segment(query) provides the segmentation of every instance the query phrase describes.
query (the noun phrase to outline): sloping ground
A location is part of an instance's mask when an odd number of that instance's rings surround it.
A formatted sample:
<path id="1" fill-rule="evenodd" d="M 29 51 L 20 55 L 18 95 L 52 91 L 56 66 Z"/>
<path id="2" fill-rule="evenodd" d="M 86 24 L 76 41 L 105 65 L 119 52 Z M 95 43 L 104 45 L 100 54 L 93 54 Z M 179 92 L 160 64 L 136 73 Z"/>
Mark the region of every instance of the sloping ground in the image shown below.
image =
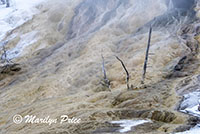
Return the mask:
<path id="1" fill-rule="evenodd" d="M 131 133 L 151 133 L 160 134 L 183 130 L 190 127 L 194 121 L 188 116 L 177 111 L 181 99 L 182 91 L 177 93 L 181 87 L 180 82 L 185 79 L 190 78 L 200 73 L 199 62 L 199 25 L 198 21 L 191 17 L 192 22 L 187 20 L 183 14 L 177 14 L 173 12 L 169 12 L 165 3 L 158 0 L 145 0 L 141 1 L 131 0 L 99 0 L 101 1 L 87 0 L 83 1 L 79 0 L 61 0 L 60 2 L 49 1 L 36 7 L 42 12 L 29 21 L 8 33 L 4 40 L 9 41 L 6 45 L 10 57 L 12 61 L 19 64 L 20 69 L 15 69 L 1 70 L 0 93 L 0 133 L 9 134 L 18 134 L 28 133 L 33 134 L 78 133 L 82 134 L 93 133 L 117 133 L 115 126 L 108 121 L 124 119 L 145 118 L 152 119 L 152 122 L 137 126 Z M 25 123 L 17 124 L 13 124 L 13 116 L 17 114 L 24 116 L 29 115 L 35 115 L 39 118 L 43 118 L 48 116 L 59 119 L 61 115 L 67 115 L 71 117 L 81 118 L 81 124 L 58 123 L 50 125 L 46 124 L 29 124 Z M 141 85 L 142 70 L 148 37 L 149 24 L 152 24 L 153 28 L 152 38 L 150 51 L 154 54 L 150 56 L 146 77 L 145 85 Z M 110 90 L 99 83 L 103 77 L 101 70 L 102 63 L 101 54 L 104 56 L 108 79 L 111 81 Z M 120 62 L 116 60 L 115 55 L 119 56 L 124 62 L 131 76 L 130 81 L 134 88 L 127 91 L 125 80 L 125 74 Z M 162 23 L 170 19 L 170 14 L 174 15 L 170 24 Z"/>

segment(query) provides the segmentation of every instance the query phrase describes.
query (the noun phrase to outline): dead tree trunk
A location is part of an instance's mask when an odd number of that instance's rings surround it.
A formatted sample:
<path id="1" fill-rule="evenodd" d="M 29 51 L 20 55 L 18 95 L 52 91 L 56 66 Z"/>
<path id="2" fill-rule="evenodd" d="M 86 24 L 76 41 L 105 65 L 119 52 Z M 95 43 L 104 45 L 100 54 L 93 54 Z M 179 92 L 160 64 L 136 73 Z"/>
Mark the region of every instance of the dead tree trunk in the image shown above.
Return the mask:
<path id="1" fill-rule="evenodd" d="M 126 73 L 126 76 L 128 77 L 126 77 L 127 89 L 130 89 L 129 84 L 129 73 L 125 66 L 123 62 L 119 57 L 115 56 L 117 59 L 118 60 L 120 61 Z"/>
<path id="2" fill-rule="evenodd" d="M 9 62 L 7 59 L 7 54 L 4 44 L 3 46 L 2 50 L 3 48 L 3 53 L 1 57 L 1 61 L 2 60 L 5 62 Z"/>
<path id="3" fill-rule="evenodd" d="M 110 86 L 110 82 L 107 77 L 106 72 L 104 59 L 103 55 L 101 55 L 102 57 L 102 68 L 103 76 L 104 74 L 103 80 L 105 84 L 109 89 Z"/>
<path id="4" fill-rule="evenodd" d="M 145 59 L 144 63 L 143 72 L 142 79 L 141 83 L 144 84 L 144 83 L 146 72 L 148 60 L 149 50 L 151 41 L 152 27 L 150 27 L 149 34 L 148 42 L 147 46 Z"/>
<path id="5" fill-rule="evenodd" d="M 8 63 L 13 62 L 7 58 L 7 52 L 5 46 L 3 44 L 3 49 L 2 47 L 3 52 L 1 56 L 1 59 L 4 64 L 6 61 L 6 64 L 10 64 Z"/>
<path id="6" fill-rule="evenodd" d="M 101 55 L 102 57 L 102 71 L 104 75 L 104 79 L 107 79 L 105 67 L 105 64 L 103 55 Z"/>

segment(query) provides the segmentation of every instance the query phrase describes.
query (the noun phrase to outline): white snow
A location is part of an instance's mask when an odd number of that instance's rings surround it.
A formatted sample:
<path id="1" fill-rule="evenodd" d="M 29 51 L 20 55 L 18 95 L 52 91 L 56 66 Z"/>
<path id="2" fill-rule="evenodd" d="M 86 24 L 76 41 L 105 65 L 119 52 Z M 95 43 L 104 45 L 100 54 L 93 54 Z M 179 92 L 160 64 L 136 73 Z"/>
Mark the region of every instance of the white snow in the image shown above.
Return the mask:
<path id="1" fill-rule="evenodd" d="M 196 106 L 185 108 L 187 109 L 181 110 L 179 111 L 181 111 L 188 114 L 195 116 L 200 117 L 200 111 L 198 109 L 198 105 L 194 105 Z M 193 128 L 187 131 L 183 132 L 175 133 L 178 134 L 200 134 L 200 124 L 197 125 Z"/>
<path id="2" fill-rule="evenodd" d="M 191 108 L 199 104 L 200 96 L 200 89 L 195 90 L 197 91 L 191 92 L 189 93 L 184 95 L 184 99 L 180 106 L 185 109 L 186 108 Z"/>
<path id="3" fill-rule="evenodd" d="M 200 103 L 200 91 L 198 88 L 197 91 L 189 93 L 184 95 L 184 99 L 180 106 L 181 106 L 181 110 L 180 111 L 191 115 L 200 117 L 200 110 L 199 112 L 198 107 Z"/>
<path id="4" fill-rule="evenodd" d="M 200 134 L 200 126 L 196 125 L 198 126 L 196 126 L 193 128 L 187 131 L 183 132 L 175 133 L 178 134 Z"/>
<path id="5" fill-rule="evenodd" d="M 200 111 L 198 109 L 198 105 L 194 105 L 196 106 L 185 108 L 187 109 L 181 110 L 179 110 L 185 113 L 187 113 L 194 116 L 200 117 Z M 200 134 L 200 124 L 197 125 L 193 128 L 189 130 L 184 132 L 176 133 L 177 134 Z"/>
<path id="6" fill-rule="evenodd" d="M 198 89 L 194 92 L 192 92 L 184 95 L 184 99 L 182 103 L 181 102 L 181 107 L 185 108 L 181 110 L 180 111 L 185 113 L 191 115 L 195 116 L 200 117 L 200 110 L 199 112 L 198 107 L 200 103 L 200 90 Z M 175 133 L 178 134 L 200 134 L 200 124 L 196 125 L 193 129 L 192 127 L 190 130 L 183 132 Z"/>
<path id="7" fill-rule="evenodd" d="M 21 35 L 19 43 L 12 49 L 7 51 L 7 55 L 8 59 L 12 59 L 16 57 L 21 56 L 19 55 L 23 52 L 24 48 L 36 42 L 38 39 L 37 33 L 38 33 L 37 31 L 34 31 L 27 33 L 23 35 Z"/>
<path id="8" fill-rule="evenodd" d="M 190 108 L 190 107 L 187 108 L 183 110 L 181 110 L 182 112 L 190 114 L 196 116 L 200 117 L 200 111 L 198 109 L 198 105 L 195 106 Z"/>
<path id="9" fill-rule="evenodd" d="M 45 0 L 11 0 L 11 7 L 7 8 L 6 9 L 5 5 L 0 5 L 0 40 L 1 41 L 4 37 L 7 32 L 23 24 L 29 20 L 32 19 L 33 15 L 34 15 L 40 12 L 39 11 L 35 6 L 42 2 Z"/>
<path id="10" fill-rule="evenodd" d="M 124 133 L 130 131 L 132 127 L 143 124 L 148 122 L 152 122 L 149 120 L 120 120 L 118 121 L 112 121 L 109 123 L 116 124 L 120 124 L 120 128 L 121 127 L 123 128 L 119 130 L 119 132 Z"/>

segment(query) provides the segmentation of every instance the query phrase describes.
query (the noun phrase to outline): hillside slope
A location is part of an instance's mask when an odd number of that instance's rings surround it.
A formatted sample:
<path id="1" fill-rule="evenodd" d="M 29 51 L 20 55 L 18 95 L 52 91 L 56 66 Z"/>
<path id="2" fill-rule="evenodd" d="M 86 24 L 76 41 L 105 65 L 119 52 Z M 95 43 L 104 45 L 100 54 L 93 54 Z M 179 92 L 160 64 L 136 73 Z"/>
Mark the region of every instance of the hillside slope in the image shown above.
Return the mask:
<path id="1" fill-rule="evenodd" d="M 181 107 L 182 111 L 185 107 L 179 106 L 184 95 L 192 91 L 199 89 L 198 81 L 200 72 L 199 63 L 199 44 L 200 38 L 199 33 L 198 4 L 195 6 L 196 14 L 192 7 L 180 7 L 175 4 L 171 5 L 161 0 L 96 0 L 65 0 L 55 1 L 49 0 L 36 6 L 39 13 L 21 25 L 7 32 L 2 41 L 6 42 L 7 56 L 21 69 L 9 69 L 5 71 L 4 67 L 1 67 L 0 95 L 0 133 L 5 134 L 22 134 L 26 133 L 33 134 L 57 134 L 71 133 L 75 134 L 102 133 L 118 133 L 120 128 L 108 122 L 123 119 L 149 119 L 153 122 L 146 123 L 135 127 L 133 131 L 129 131 L 129 133 L 143 133 L 162 134 L 178 131 L 182 131 L 196 125 L 197 121 L 192 117 L 178 111 Z M 81 118 L 81 123 L 77 124 L 70 124 L 66 123 L 62 124 L 56 123 L 51 125 L 38 123 L 32 124 L 23 123 L 19 124 L 13 124 L 13 116 L 19 113 L 23 117 L 27 115 L 35 115 L 40 118 L 49 116 L 52 118 L 58 118 L 62 115 L 67 115 L 71 117 Z M 153 28 L 151 41 L 150 54 L 145 82 L 145 84 L 141 84 L 145 54 L 150 26 Z M 133 89 L 127 90 L 126 85 L 126 75 L 120 63 L 115 57 L 117 55 L 122 59 L 130 74 L 130 83 Z M 110 82 L 110 89 L 100 83 L 103 77 L 102 68 L 102 55 L 104 56 L 107 75 Z M 191 88 L 185 87 L 189 82 Z M 196 101 L 200 98 L 196 97 Z"/>

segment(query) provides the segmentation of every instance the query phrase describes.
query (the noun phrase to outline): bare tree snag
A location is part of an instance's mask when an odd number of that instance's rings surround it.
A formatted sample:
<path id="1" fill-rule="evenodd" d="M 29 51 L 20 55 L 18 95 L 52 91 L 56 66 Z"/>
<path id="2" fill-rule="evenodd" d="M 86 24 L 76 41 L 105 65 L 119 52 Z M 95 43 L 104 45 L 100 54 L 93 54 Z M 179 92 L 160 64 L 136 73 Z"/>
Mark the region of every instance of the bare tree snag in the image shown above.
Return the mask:
<path id="1" fill-rule="evenodd" d="M 107 77 L 106 75 L 105 64 L 103 55 L 101 55 L 102 57 L 102 71 L 104 75 L 104 79 L 108 78 Z"/>
<path id="2" fill-rule="evenodd" d="M 128 77 L 126 77 L 127 89 L 130 89 L 129 84 L 129 73 L 125 66 L 123 62 L 119 57 L 115 56 L 117 59 L 118 60 L 120 61 L 126 73 L 126 76 Z"/>
<path id="3" fill-rule="evenodd" d="M 2 47 L 3 52 L 1 56 L 1 62 L 4 63 L 9 64 L 10 63 L 14 63 L 9 59 L 8 59 L 7 55 L 7 51 L 4 45 Z"/>
<path id="4" fill-rule="evenodd" d="M 3 51 L 2 57 L 1 55 L 1 59 L 4 63 L 5 62 L 9 63 L 9 60 L 7 58 L 7 54 L 4 44 L 2 49 Z"/>
<path id="5" fill-rule="evenodd" d="M 103 55 L 101 55 L 102 59 L 102 71 L 104 76 L 103 79 L 104 84 L 102 85 L 106 85 L 109 89 L 110 85 L 110 81 L 108 79 L 106 74 L 105 63 Z"/>
<path id="6" fill-rule="evenodd" d="M 151 40 L 152 28 L 150 25 L 149 35 L 148 42 L 147 46 L 145 59 L 144 63 L 143 72 L 142 79 L 141 83 L 144 84 L 144 83 L 146 72 L 148 60 L 149 51 Z"/>

